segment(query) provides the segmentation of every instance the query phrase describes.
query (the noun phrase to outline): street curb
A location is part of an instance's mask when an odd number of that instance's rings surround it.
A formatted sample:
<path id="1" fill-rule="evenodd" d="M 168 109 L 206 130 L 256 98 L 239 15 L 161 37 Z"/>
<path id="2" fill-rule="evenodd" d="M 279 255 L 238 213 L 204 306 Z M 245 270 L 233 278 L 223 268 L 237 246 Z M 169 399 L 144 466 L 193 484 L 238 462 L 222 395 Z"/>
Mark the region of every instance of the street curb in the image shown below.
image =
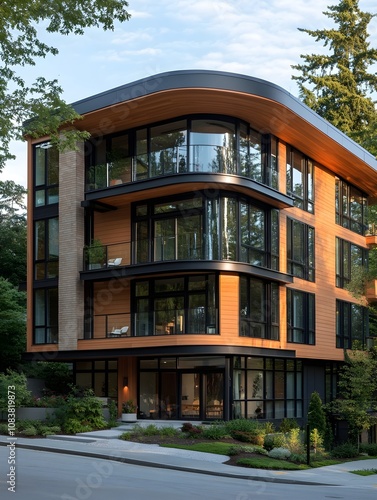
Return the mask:
<path id="1" fill-rule="evenodd" d="M 29 449 L 31 450 L 48 452 L 95 458 L 114 461 L 127 464 L 155 468 L 188 472 L 219 477 L 257 481 L 269 483 L 296 484 L 312 486 L 342 486 L 339 484 L 333 484 L 314 482 L 310 481 L 279 478 L 272 478 L 260 476 L 227 473 L 203 470 L 195 468 L 170 465 L 122 457 L 112 456 L 108 454 L 81 451 L 68 449 L 53 449 L 47 446 L 23 444 L 17 443 L 17 448 Z M 7 442 L 0 442 L 0 446 L 7 446 Z"/>

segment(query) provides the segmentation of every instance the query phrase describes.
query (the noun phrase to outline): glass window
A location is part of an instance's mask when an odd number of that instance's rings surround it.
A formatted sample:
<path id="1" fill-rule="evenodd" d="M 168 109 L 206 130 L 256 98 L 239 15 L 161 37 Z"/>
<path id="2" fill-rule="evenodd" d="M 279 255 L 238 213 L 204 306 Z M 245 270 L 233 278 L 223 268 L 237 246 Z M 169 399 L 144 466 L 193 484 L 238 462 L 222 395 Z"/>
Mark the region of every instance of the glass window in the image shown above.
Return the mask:
<path id="1" fill-rule="evenodd" d="M 59 153 L 56 147 L 49 142 L 34 145 L 34 174 L 36 190 L 35 195 L 35 207 L 58 203 L 59 189 L 58 191 L 59 177 Z"/>
<path id="2" fill-rule="evenodd" d="M 287 329 L 287 342 L 307 344 L 313 345 L 315 342 L 315 298 L 313 294 L 291 289 L 287 289 L 287 318 L 288 322 Z"/>
<path id="3" fill-rule="evenodd" d="M 296 220 L 288 218 L 287 221 L 287 249 L 288 271 L 295 276 L 310 281 L 314 281 L 314 258 L 315 254 L 314 233 L 314 228 Z"/>
<path id="4" fill-rule="evenodd" d="M 150 158 L 151 176 L 167 175 L 187 171 L 187 126 L 186 119 L 182 121 L 151 127 L 150 132 L 151 136 L 150 143 Z"/>
<path id="5" fill-rule="evenodd" d="M 350 282 L 355 272 L 364 267 L 366 269 L 368 265 L 368 250 L 353 244 L 350 242 L 336 237 L 336 287 L 345 288 Z"/>
<path id="6" fill-rule="evenodd" d="M 50 288 L 46 289 L 38 289 L 34 291 L 34 344 L 49 344 L 58 342 L 58 292 L 57 288 Z"/>
<path id="7" fill-rule="evenodd" d="M 336 347 L 347 349 L 351 349 L 355 341 L 359 342 L 359 347 L 365 348 L 367 343 L 367 338 L 369 335 L 368 308 L 358 305 L 358 304 L 337 300 L 336 303 Z"/>
<path id="8" fill-rule="evenodd" d="M 258 338 L 275 340 L 279 340 L 279 286 L 275 283 L 270 283 L 250 277 L 240 276 L 240 336 L 244 336 Z"/>
<path id="9" fill-rule="evenodd" d="M 287 193 L 294 197 L 294 205 L 310 213 L 314 213 L 314 169 L 312 161 L 309 159 L 302 153 L 293 148 L 287 147 Z"/>
<path id="10" fill-rule="evenodd" d="M 344 181 L 336 177 L 335 182 L 335 193 L 336 215 L 336 223 L 359 234 L 363 234 L 366 229 L 366 217 L 367 199 L 358 189 L 350 185 Z"/>
<path id="11" fill-rule="evenodd" d="M 196 334 L 217 334 L 217 304 L 216 281 L 215 275 L 200 275 L 198 276 L 190 276 L 149 280 L 148 296 L 144 295 L 146 291 L 145 283 L 140 287 L 137 281 L 134 286 L 135 294 L 135 336 L 153 335 Z"/>
<path id="12" fill-rule="evenodd" d="M 36 280 L 55 278 L 58 276 L 59 257 L 59 223 L 58 218 L 51 218 L 38 221 L 35 222 L 34 229 L 34 253 L 35 271 L 34 275 Z"/>

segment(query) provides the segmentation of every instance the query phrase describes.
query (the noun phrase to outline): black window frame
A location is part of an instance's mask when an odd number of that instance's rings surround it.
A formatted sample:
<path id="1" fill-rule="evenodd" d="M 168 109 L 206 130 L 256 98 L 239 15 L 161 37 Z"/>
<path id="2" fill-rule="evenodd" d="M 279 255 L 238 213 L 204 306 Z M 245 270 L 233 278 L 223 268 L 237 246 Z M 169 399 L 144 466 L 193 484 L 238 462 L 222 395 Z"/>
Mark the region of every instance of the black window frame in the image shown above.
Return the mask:
<path id="1" fill-rule="evenodd" d="M 287 343 L 295 343 L 305 345 L 315 345 L 316 341 L 315 328 L 315 294 L 291 288 L 287 288 Z M 295 319 L 297 316 L 295 313 L 295 304 L 294 297 L 296 296 L 302 298 L 301 322 L 302 326 L 295 323 Z M 303 341 L 297 340 L 297 334 L 301 335 Z"/>
<path id="2" fill-rule="evenodd" d="M 59 340 L 59 331 L 58 327 L 59 319 L 58 290 L 58 286 L 47 287 L 35 288 L 33 291 L 33 345 L 57 344 Z M 48 295 L 51 291 L 55 291 L 56 295 L 56 317 L 55 315 L 56 323 L 51 324 L 49 321 L 49 307 L 50 303 L 48 299 Z M 44 322 L 38 324 L 36 319 L 38 315 L 36 311 L 37 303 L 36 294 L 44 292 Z M 43 342 L 37 341 L 37 334 L 36 330 L 40 330 L 44 332 L 43 338 Z"/>
<path id="3" fill-rule="evenodd" d="M 351 184 L 338 177 L 335 177 L 335 220 L 337 224 L 354 232 L 363 235 L 367 229 L 367 196 L 360 190 Z M 357 204 L 360 206 L 360 216 L 359 218 L 352 216 L 352 200 L 356 197 L 361 198 L 361 203 Z"/>
<path id="4" fill-rule="evenodd" d="M 287 271 L 294 276 L 311 282 L 315 282 L 315 228 L 299 220 L 287 217 Z M 295 227 L 300 227 L 302 232 L 302 248 L 303 254 L 297 258 L 296 256 L 298 252 L 295 243 L 296 239 L 299 235 L 295 233 Z"/>
<path id="5" fill-rule="evenodd" d="M 369 335 L 369 309 L 356 303 L 336 299 L 336 348 L 351 349 L 356 341 L 359 348 L 366 348 Z M 358 329 L 357 327 L 361 328 L 362 332 L 359 336 L 354 335 Z M 356 325 L 357 315 L 361 318 L 361 325 Z"/>
<path id="6" fill-rule="evenodd" d="M 277 282 L 269 282 L 250 276 L 240 275 L 239 282 L 240 294 L 240 324 L 239 333 L 240 337 L 258 338 L 278 341 L 280 337 L 279 318 L 279 296 L 280 288 Z M 263 296 L 259 305 L 260 309 L 258 314 L 261 320 L 257 321 L 254 309 L 255 301 L 251 295 L 253 284 L 258 284 L 263 286 Z M 260 331 L 265 333 L 260 335 L 255 334 L 259 326 L 261 327 Z M 272 320 L 275 316 L 276 321 Z"/>
<path id="7" fill-rule="evenodd" d="M 157 278 L 149 278 L 133 280 L 132 285 L 132 335 L 136 337 L 169 335 L 209 335 L 219 334 L 219 314 L 218 310 L 219 298 L 219 280 L 218 273 L 197 273 L 186 275 L 177 275 L 173 276 L 169 275 Z M 183 307 L 176 309 L 181 310 L 183 309 L 182 330 L 178 332 L 174 331 L 177 325 L 169 332 L 160 333 L 156 331 L 155 306 L 155 301 L 174 298 L 183 300 Z M 190 297 L 199 296 L 203 296 L 205 301 L 204 312 L 204 332 L 188 332 L 187 330 L 192 320 L 189 316 L 190 306 Z M 148 325 L 149 331 L 142 333 L 138 332 L 138 305 L 139 301 L 144 301 L 144 307 L 148 303 Z M 183 288 L 175 290 L 161 291 L 156 290 L 156 282 L 165 280 L 174 280 L 177 284 L 181 279 L 183 282 Z M 206 283 L 205 289 L 194 288 L 190 288 L 191 283 L 194 283 L 194 279 L 199 277 L 204 279 Z M 210 306 L 211 302 L 209 283 L 210 278 L 214 280 L 213 286 L 214 298 L 214 305 Z M 137 293 L 137 286 L 140 284 L 145 284 L 148 290 L 147 293 Z"/>
<path id="8" fill-rule="evenodd" d="M 287 193 L 294 198 L 294 206 L 295 206 L 307 212 L 314 214 L 315 202 L 315 197 L 314 188 L 315 184 L 314 177 L 314 169 L 315 169 L 313 160 L 292 146 L 287 146 L 286 176 L 286 187 Z M 300 196 L 295 189 L 294 183 L 295 158 L 298 154 L 301 158 L 302 186 L 302 195 Z"/>
<path id="9" fill-rule="evenodd" d="M 364 269 L 368 269 L 368 249 L 362 247 L 342 238 L 336 237 L 336 287 L 345 289 L 352 279 L 353 270 L 355 265 L 353 261 L 353 249 L 356 249 L 361 252 L 361 264 L 356 265 L 361 265 Z"/>
<path id="10" fill-rule="evenodd" d="M 36 210 L 43 207 L 48 207 L 55 205 L 59 202 L 59 153 L 56 146 L 52 145 L 50 141 L 47 141 L 33 145 L 33 183 L 34 191 L 33 196 L 34 202 L 33 204 Z M 51 173 L 49 167 L 50 156 L 47 152 L 50 148 L 57 156 L 57 182 L 49 183 L 49 177 Z M 39 148 L 46 151 L 44 158 L 44 171 L 43 180 L 37 185 L 37 149 Z M 37 203 L 37 193 L 44 191 L 44 203 Z M 57 197 L 57 199 L 50 203 L 49 202 L 50 192 L 53 197 Z"/>

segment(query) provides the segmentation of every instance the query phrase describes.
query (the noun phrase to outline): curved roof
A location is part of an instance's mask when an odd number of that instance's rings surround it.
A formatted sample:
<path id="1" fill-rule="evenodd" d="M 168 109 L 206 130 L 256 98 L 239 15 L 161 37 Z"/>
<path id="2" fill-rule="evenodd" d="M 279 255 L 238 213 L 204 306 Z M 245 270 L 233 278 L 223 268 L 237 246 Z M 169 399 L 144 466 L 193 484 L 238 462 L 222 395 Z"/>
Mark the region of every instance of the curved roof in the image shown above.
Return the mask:
<path id="1" fill-rule="evenodd" d="M 91 131 L 95 135 L 103 135 L 133 127 L 192 113 L 215 113 L 232 115 L 245 120 L 261 132 L 273 134 L 282 140 L 292 145 L 348 181 L 355 184 L 372 196 L 377 196 L 377 161 L 372 155 L 288 92 L 276 85 L 266 81 L 248 76 L 224 72 L 203 70 L 184 70 L 164 73 L 151 76 L 101 93 L 73 103 L 75 110 L 85 118 L 75 126 Z"/>

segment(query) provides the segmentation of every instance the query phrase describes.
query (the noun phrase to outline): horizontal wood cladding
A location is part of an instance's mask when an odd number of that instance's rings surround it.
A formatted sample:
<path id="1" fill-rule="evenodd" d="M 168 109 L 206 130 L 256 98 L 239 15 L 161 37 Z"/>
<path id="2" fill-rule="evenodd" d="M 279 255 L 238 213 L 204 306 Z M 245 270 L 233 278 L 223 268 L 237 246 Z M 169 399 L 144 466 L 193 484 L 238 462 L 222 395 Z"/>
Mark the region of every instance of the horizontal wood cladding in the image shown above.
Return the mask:
<path id="1" fill-rule="evenodd" d="M 110 245 L 119 243 L 130 242 L 131 240 L 131 210 L 130 205 L 128 202 L 126 205 L 117 209 L 118 210 L 102 213 L 94 212 L 94 239 L 100 239 L 103 244 Z"/>
<path id="2" fill-rule="evenodd" d="M 355 156 L 341 144 L 333 140 L 331 136 L 319 130 L 296 114 L 287 107 L 275 101 L 258 96 L 236 91 L 198 88 L 159 91 L 150 95 L 134 99 L 86 114 L 83 119 L 76 124 L 77 128 L 88 130 L 95 136 L 100 136 L 135 127 L 192 113 L 219 113 L 240 118 L 250 123 L 252 127 L 263 133 L 272 133 L 282 140 L 293 145 L 298 149 L 356 186 L 360 186 L 361 178 L 364 190 L 373 195 L 377 195 L 376 171 L 361 159 Z"/>

